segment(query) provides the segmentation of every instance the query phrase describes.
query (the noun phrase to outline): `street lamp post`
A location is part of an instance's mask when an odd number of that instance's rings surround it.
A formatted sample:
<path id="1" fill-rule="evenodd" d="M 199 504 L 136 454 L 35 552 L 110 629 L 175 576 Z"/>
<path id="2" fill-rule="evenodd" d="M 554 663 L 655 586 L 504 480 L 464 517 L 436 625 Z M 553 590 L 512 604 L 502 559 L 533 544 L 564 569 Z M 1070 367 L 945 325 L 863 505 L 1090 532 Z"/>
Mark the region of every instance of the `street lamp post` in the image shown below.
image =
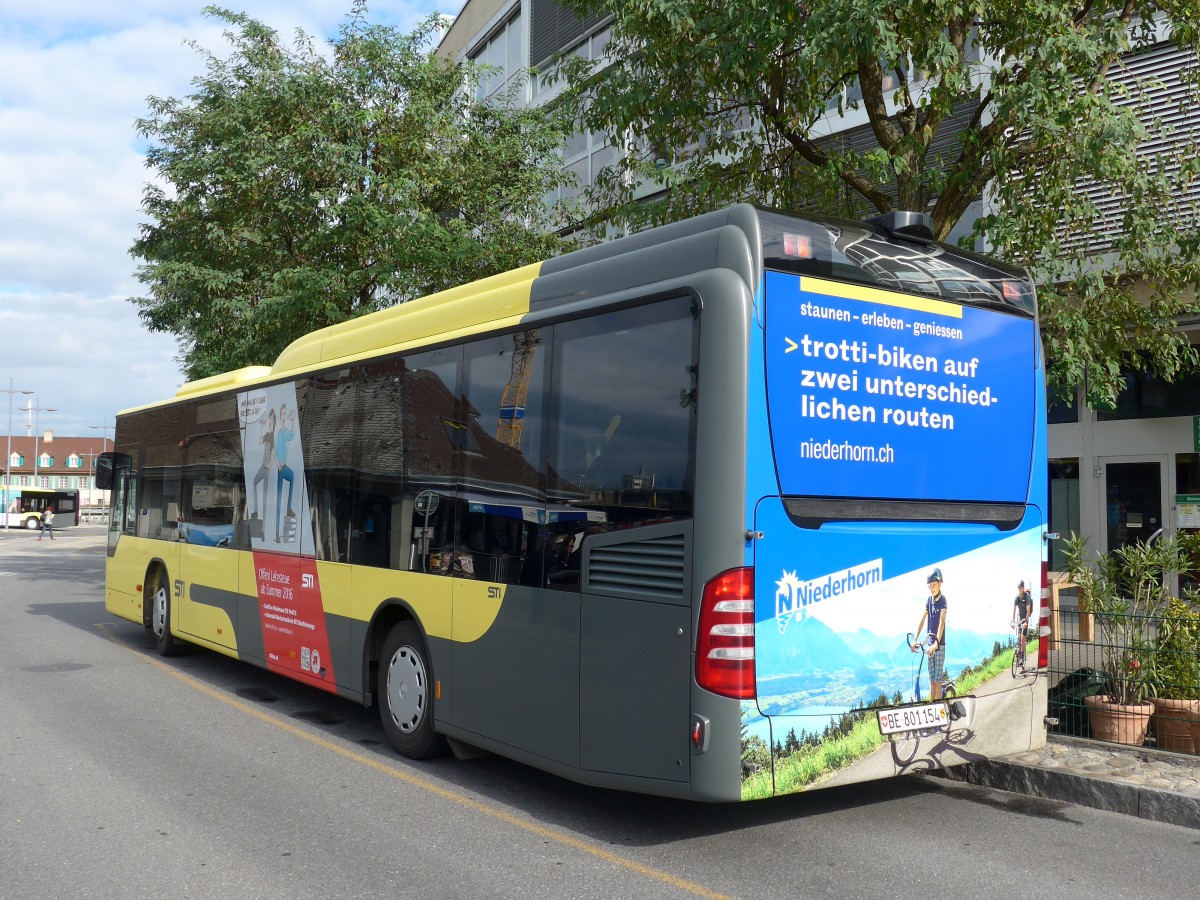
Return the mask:
<path id="1" fill-rule="evenodd" d="M 10 388 L 4 391 L 8 396 L 8 412 L 7 449 L 5 458 L 4 477 L 3 505 L 1 510 L 3 514 L 3 527 L 6 531 L 8 527 L 8 510 L 11 482 L 11 461 L 12 453 L 11 449 L 13 398 L 13 394 L 32 394 L 32 391 L 24 390 L 17 390 L 13 388 L 13 379 L 10 378 Z"/>
<path id="2" fill-rule="evenodd" d="M 43 408 L 39 406 L 34 406 L 34 400 L 31 400 L 25 408 L 25 412 L 33 414 L 34 434 L 34 467 L 33 471 L 34 481 L 34 486 L 37 486 L 38 450 L 38 442 L 40 434 L 40 412 L 56 412 L 57 408 Z"/>
<path id="3" fill-rule="evenodd" d="M 102 430 L 102 452 L 107 452 L 108 430 L 115 430 L 115 426 L 107 426 L 107 417 L 104 417 L 104 423 L 100 426 L 89 426 L 90 429 L 98 430 Z M 91 458 L 90 462 L 91 466 L 88 477 L 88 493 L 89 507 L 92 506 L 92 496 L 95 483 L 94 460 L 95 455 L 90 453 Z"/>
<path id="4" fill-rule="evenodd" d="M 102 434 L 105 444 L 103 449 L 107 450 L 108 431 L 113 430 L 115 426 L 107 426 L 107 419 L 105 416 L 104 423 L 100 426 L 93 425 L 88 427 L 95 430 L 102 430 Z"/>

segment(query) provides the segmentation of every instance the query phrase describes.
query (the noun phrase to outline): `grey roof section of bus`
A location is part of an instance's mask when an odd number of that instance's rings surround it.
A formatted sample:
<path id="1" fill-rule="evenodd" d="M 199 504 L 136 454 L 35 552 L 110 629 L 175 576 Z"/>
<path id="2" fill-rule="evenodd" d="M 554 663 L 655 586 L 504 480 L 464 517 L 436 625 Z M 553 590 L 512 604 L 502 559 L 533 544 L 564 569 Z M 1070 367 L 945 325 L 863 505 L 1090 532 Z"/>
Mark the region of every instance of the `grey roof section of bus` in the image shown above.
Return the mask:
<path id="1" fill-rule="evenodd" d="M 725 268 L 736 273 L 753 296 L 763 271 L 761 234 L 757 209 L 747 204 L 739 204 L 730 207 L 576 251 L 547 261 L 532 286 L 529 311 L 535 314 L 566 303 L 575 303 L 644 285 L 651 285 L 710 269 Z"/>

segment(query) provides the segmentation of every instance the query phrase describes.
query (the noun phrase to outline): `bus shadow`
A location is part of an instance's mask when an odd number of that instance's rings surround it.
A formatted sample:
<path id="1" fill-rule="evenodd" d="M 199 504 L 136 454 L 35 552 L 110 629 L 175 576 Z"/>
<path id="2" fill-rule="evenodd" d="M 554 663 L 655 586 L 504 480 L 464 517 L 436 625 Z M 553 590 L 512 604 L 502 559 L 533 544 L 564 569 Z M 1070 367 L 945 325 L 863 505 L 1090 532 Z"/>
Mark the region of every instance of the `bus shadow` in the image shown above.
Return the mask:
<path id="1" fill-rule="evenodd" d="M 710 804 L 638 794 L 580 784 L 494 754 L 466 761 L 447 756 L 418 762 L 402 758 L 389 747 L 376 711 L 347 699 L 321 693 L 285 677 L 203 648 L 185 644 L 181 655 L 162 661 L 206 686 L 286 721 L 302 723 L 328 741 L 351 745 L 354 752 L 371 756 L 439 789 L 495 804 L 507 810 L 518 810 L 529 819 L 608 846 L 651 847 L 793 820 L 819 817 L 852 809 L 890 803 L 925 789 L 914 779 L 894 779 L 842 786 L 755 802 Z M 47 616 L 157 661 L 154 638 L 139 625 L 108 616 L 100 602 L 36 603 L 27 606 L 28 614 Z"/>
<path id="2" fill-rule="evenodd" d="M 634 847 L 666 846 L 680 841 L 736 832 L 784 822 L 821 817 L 898 801 L 928 790 L 919 778 L 893 779 L 833 787 L 753 802 L 705 803 L 636 794 L 578 784 L 497 756 L 465 763 L 474 773 L 444 772 L 447 780 L 511 807 L 521 808 L 531 819 L 603 844 Z"/>

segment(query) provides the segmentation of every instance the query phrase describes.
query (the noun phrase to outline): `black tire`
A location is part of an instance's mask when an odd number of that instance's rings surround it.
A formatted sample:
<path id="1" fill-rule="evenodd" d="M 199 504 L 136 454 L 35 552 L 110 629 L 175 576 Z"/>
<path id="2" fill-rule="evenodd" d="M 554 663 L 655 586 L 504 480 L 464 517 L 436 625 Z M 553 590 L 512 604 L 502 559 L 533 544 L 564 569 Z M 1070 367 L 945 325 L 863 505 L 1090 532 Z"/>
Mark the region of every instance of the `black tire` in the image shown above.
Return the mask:
<path id="1" fill-rule="evenodd" d="M 395 625 L 386 637 L 378 667 L 377 692 L 381 721 L 388 740 L 398 753 L 410 759 L 423 759 L 442 754 L 446 749 L 445 739 L 436 733 L 433 726 L 434 684 L 433 670 L 425 642 L 414 622 L 404 621 Z"/>
<path id="2" fill-rule="evenodd" d="M 25 528 L 28 530 L 37 530 L 41 528 L 41 519 L 35 516 L 31 516 L 25 520 Z"/>
<path id="3" fill-rule="evenodd" d="M 155 640 L 157 650 L 161 656 L 168 657 L 177 655 L 181 650 L 181 645 L 170 632 L 171 606 L 171 583 L 166 569 L 161 566 L 156 566 L 146 580 L 145 589 L 146 601 L 149 605 L 149 628 Z"/>

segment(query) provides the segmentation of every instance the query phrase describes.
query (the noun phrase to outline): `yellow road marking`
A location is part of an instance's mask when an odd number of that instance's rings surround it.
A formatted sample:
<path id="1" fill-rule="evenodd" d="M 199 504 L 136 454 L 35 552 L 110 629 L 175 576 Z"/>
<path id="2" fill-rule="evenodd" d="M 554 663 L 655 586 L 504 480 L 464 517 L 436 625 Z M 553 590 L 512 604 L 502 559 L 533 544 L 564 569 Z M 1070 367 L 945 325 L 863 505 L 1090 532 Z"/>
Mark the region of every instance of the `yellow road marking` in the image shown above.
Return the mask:
<path id="1" fill-rule="evenodd" d="M 213 699 L 310 743 L 422 790 L 543 838 L 590 855 L 648 878 L 665 883 L 682 891 L 711 900 L 729 900 L 728 896 L 604 849 L 581 839 L 569 836 L 527 820 L 501 809 L 407 772 L 394 766 L 339 745 L 256 708 L 252 705 L 218 690 L 158 659 L 119 641 L 112 632 L 113 625 L 98 623 L 96 627 L 116 646 Z"/>

